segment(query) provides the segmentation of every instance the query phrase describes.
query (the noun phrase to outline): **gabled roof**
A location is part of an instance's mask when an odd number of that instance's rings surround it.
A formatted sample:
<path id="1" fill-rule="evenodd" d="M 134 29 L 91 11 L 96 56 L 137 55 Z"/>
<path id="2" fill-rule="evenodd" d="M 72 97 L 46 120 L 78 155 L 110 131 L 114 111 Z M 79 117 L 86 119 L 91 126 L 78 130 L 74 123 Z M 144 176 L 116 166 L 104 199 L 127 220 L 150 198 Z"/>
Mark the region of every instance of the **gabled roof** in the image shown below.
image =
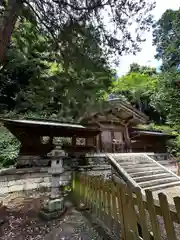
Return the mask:
<path id="1" fill-rule="evenodd" d="M 99 121 L 109 121 L 118 122 L 123 124 L 127 123 L 128 120 L 129 124 L 134 126 L 140 124 L 145 123 L 148 121 L 148 117 L 143 113 L 136 109 L 130 105 L 119 99 L 113 99 L 107 101 L 106 104 L 102 110 L 98 112 L 90 113 L 86 113 L 82 119 L 81 118 L 81 123 L 87 122 L 91 119 L 96 118 L 98 122 Z"/>

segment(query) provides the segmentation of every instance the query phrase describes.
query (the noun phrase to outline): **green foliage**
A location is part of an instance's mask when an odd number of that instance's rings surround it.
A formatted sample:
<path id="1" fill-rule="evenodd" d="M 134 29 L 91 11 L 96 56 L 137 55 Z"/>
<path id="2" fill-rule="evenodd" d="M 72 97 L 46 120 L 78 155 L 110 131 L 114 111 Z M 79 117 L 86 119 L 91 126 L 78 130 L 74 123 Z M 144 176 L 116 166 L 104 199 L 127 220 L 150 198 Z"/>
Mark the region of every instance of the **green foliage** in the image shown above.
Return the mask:
<path id="1" fill-rule="evenodd" d="M 1 23 L 0 27 L 1 39 L 1 43 L 0 47 L 3 51 L 0 56 L 0 63 L 3 63 L 4 58 L 9 42 L 9 38 L 13 30 L 14 24 L 18 18 L 18 14 L 21 17 L 25 17 L 32 23 L 37 23 L 39 29 L 44 32 L 50 37 L 52 38 L 53 42 L 52 48 L 58 51 L 61 46 L 63 51 L 64 46 L 71 48 L 71 33 L 79 33 L 79 30 L 85 29 L 90 25 L 96 30 L 93 38 L 93 42 L 98 45 L 99 48 L 106 49 L 106 52 L 109 58 L 120 56 L 124 53 L 128 53 L 130 52 L 135 53 L 139 48 L 139 44 L 144 40 L 141 33 L 149 29 L 152 24 L 152 16 L 150 12 L 154 7 L 155 5 L 153 1 L 139 0 L 131 0 L 127 1 L 117 0 L 110 0 L 106 1 L 102 0 L 93 0 L 89 1 L 85 0 L 71 0 L 67 1 L 61 0 L 49 0 L 51 1 L 40 0 L 32 1 L 22 0 L 16 1 L 7 1 L 3 8 L 2 13 L 0 11 Z M 71 60 L 71 56 L 66 55 L 70 62 Z M 106 27 L 111 23 L 112 29 Z M 135 24 L 133 28 L 129 27 L 133 24 Z M 135 31 L 132 33 L 132 28 Z"/>
<path id="2" fill-rule="evenodd" d="M 130 66 L 130 68 L 129 73 L 133 72 L 143 74 L 150 76 L 157 75 L 156 69 L 154 68 L 153 68 L 146 66 L 140 66 L 140 65 L 136 63 L 132 63 Z"/>
<path id="3" fill-rule="evenodd" d="M 93 28 L 81 30 L 78 35 L 71 32 L 70 36 L 73 46 L 60 46 L 55 52 L 52 46 L 52 39 L 44 33 L 39 31 L 35 23 L 31 23 L 24 19 L 20 19 L 17 24 L 17 27 L 13 33 L 11 46 L 8 51 L 6 60 L 3 66 L 0 70 L 0 114 L 5 117 L 28 118 L 26 117 L 39 118 L 56 119 L 66 121 L 76 121 L 89 107 L 99 103 L 103 100 L 112 82 L 112 72 L 102 51 L 97 44 L 93 42 Z M 16 145 L 13 139 L 3 131 L 0 136 L 2 150 L 0 160 L 4 166 L 11 163 L 17 153 L 14 149 Z"/>
<path id="4" fill-rule="evenodd" d="M 44 29 L 53 37 L 55 44 L 58 42 L 64 47 L 65 45 L 71 48 L 72 44 L 71 35 L 78 33 L 87 27 L 89 22 L 91 28 L 95 29 L 93 39 L 93 43 L 99 47 L 104 49 L 108 55 L 112 57 L 120 55 L 124 53 L 131 52 L 135 53 L 139 48 L 139 42 L 142 42 L 141 31 L 148 30 L 152 23 L 152 17 L 150 12 L 154 7 L 153 1 L 147 2 L 144 0 L 129 0 L 128 2 L 119 0 L 108 0 L 110 1 L 96 0 L 88 1 L 84 0 L 78 1 L 72 0 L 68 1 L 52 0 L 47 3 L 43 0 L 38 0 L 34 2 L 25 1 L 26 3 L 34 13 L 39 23 L 39 27 L 44 30 Z M 135 22 L 136 28 L 133 35 L 131 26 Z M 113 28 L 111 31 L 107 26 L 109 22 Z M 65 56 L 71 61 L 68 55 Z M 108 11 L 108 13 L 104 13 Z"/>
<path id="5" fill-rule="evenodd" d="M 179 49 L 180 45 L 180 10 L 172 10 L 170 9 L 165 11 L 161 18 L 158 20 L 154 26 L 153 37 L 153 42 L 156 47 L 156 53 L 157 51 L 156 57 L 157 59 L 161 59 L 163 64 L 162 65 L 162 69 L 166 69 L 165 70 L 169 69 L 173 67 L 177 67 L 180 63 L 180 53 Z"/>
<path id="6" fill-rule="evenodd" d="M 27 112 L 38 113 L 47 117 L 52 116 L 61 119 L 68 120 L 76 119 L 88 108 L 88 104 L 94 103 L 102 99 L 112 82 L 112 72 L 101 49 L 94 39 L 95 30 L 92 26 L 79 28 L 74 31 L 70 27 L 69 34 L 63 41 L 64 45 L 61 45 L 55 52 L 52 47 L 53 41 L 45 33 L 41 33 L 37 28 L 36 24 L 23 19 L 18 22 L 15 32 L 12 37 L 12 46 L 7 55 L 7 60 L 0 73 L 1 77 L 0 84 L 0 91 L 1 113 L 8 111 L 16 112 L 18 114 L 24 114 Z M 68 31 L 68 26 L 64 26 L 64 31 Z M 63 31 L 59 37 L 64 38 Z"/>
<path id="7" fill-rule="evenodd" d="M 167 122 L 171 124 L 175 124 L 179 125 L 180 115 L 180 106 L 179 83 L 180 73 L 179 73 L 175 70 L 170 72 L 165 72 L 159 75 L 159 79 L 158 81 L 156 90 L 153 94 L 151 98 L 151 104 L 160 112 L 167 116 Z"/>
<path id="8" fill-rule="evenodd" d="M 157 112 L 155 108 L 151 106 L 151 97 L 154 93 L 155 92 L 158 80 L 158 75 L 155 70 L 155 69 L 147 67 L 148 66 L 138 66 L 140 65 L 134 63 L 130 66 L 130 70 L 129 73 L 124 76 L 120 78 L 115 82 L 113 87 L 111 91 L 117 95 L 123 96 L 128 100 L 126 101 L 130 103 L 141 111 L 148 115 L 151 121 L 160 122 L 162 121 L 161 115 Z"/>
<path id="9" fill-rule="evenodd" d="M 17 155 L 19 148 L 19 143 L 17 139 L 5 128 L 2 126 L 0 126 L 0 162 L 1 166 L 6 167 L 7 167 L 14 164 L 15 163 L 15 159 L 17 156 Z"/>

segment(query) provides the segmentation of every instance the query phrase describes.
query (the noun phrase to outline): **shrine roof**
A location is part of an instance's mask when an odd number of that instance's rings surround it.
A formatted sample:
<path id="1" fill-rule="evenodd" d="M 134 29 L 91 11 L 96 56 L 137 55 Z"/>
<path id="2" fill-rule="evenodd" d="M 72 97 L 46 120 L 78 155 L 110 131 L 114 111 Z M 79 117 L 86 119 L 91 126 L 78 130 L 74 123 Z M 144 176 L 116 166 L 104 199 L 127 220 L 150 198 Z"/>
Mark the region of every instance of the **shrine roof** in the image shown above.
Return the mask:
<path id="1" fill-rule="evenodd" d="M 85 126 L 81 125 L 82 124 L 67 123 L 56 121 L 51 120 L 29 119 L 0 119 L 0 120 L 4 125 L 10 131 L 15 135 L 19 134 L 16 132 L 20 131 L 27 132 L 32 135 L 32 131 L 36 133 L 36 134 L 40 134 L 44 136 L 48 135 L 57 136 L 72 137 L 70 136 L 76 135 L 80 137 L 87 136 L 96 135 L 101 131 L 97 128 Z"/>
<path id="2" fill-rule="evenodd" d="M 82 125 L 78 124 L 68 123 L 64 123 L 56 121 L 44 120 L 39 120 L 33 119 L 35 120 L 23 119 L 15 119 L 17 120 L 9 119 L 0 119 L 2 122 L 11 123 L 15 123 L 35 125 L 51 126 L 62 127 L 79 128 L 83 128 L 85 129 L 86 127 Z"/>
<path id="3" fill-rule="evenodd" d="M 100 111 L 92 112 L 85 113 L 84 117 L 81 119 L 81 123 L 83 123 L 87 122 L 91 119 L 96 118 L 98 123 L 99 120 L 100 122 L 103 121 L 112 121 L 121 123 L 126 124 L 128 121 L 130 126 L 135 126 L 139 124 L 145 123 L 148 121 L 148 117 L 143 113 L 129 104 L 128 104 L 123 101 L 119 99 L 112 99 L 105 102 L 103 107 Z"/>
<path id="4" fill-rule="evenodd" d="M 132 132 L 133 135 L 136 134 L 143 136 L 150 136 L 154 137 L 152 136 L 159 137 L 172 138 L 176 138 L 176 136 L 171 134 L 166 133 L 159 131 L 153 131 L 145 130 L 137 129 Z"/>

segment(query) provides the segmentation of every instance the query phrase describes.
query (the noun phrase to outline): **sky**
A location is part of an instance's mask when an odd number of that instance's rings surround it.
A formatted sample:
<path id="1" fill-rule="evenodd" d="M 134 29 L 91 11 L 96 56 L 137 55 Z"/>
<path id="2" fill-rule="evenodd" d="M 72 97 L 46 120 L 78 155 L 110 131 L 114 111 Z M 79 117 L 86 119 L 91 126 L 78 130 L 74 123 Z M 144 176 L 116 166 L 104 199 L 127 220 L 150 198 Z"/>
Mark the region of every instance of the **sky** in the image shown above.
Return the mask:
<path id="1" fill-rule="evenodd" d="M 147 40 L 141 46 L 141 52 L 137 53 L 136 56 L 130 55 L 125 56 L 121 57 L 120 61 L 120 65 L 117 69 L 118 75 L 123 75 L 127 73 L 129 69 L 130 64 L 134 62 L 135 62 L 141 65 L 145 65 L 157 68 L 158 69 L 161 64 L 161 63 L 157 61 L 154 57 L 155 53 L 155 48 L 156 47 L 152 46 L 152 31 L 151 31 L 147 33 L 146 34 L 145 36 Z M 155 20 L 158 20 L 161 16 L 167 9 L 171 9 L 175 10 L 179 9 L 180 5 L 180 0 L 156 0 L 156 7 L 152 12 L 153 15 Z"/>

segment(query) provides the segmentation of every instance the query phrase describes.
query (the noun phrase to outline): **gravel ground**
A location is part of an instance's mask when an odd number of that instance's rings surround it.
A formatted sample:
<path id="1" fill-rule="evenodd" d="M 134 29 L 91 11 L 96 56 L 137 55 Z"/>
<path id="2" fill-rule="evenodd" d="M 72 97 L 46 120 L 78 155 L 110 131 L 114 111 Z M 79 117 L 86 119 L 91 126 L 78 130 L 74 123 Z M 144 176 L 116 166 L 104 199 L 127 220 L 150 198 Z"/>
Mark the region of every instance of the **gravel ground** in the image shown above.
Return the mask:
<path id="1" fill-rule="evenodd" d="M 1 225 L 0 230 L 0 240 L 58 240 L 62 239 L 66 240 L 71 239 L 98 240 L 102 239 L 98 235 L 90 226 L 87 222 L 85 218 L 78 212 L 73 209 L 66 212 L 66 214 L 60 219 L 52 220 L 48 221 L 44 221 L 37 216 L 42 205 L 42 201 L 48 197 L 37 193 L 29 194 L 29 196 L 20 193 L 17 195 L 11 194 L 4 196 L 3 200 L 3 206 L 0 210 L 1 219 L 5 219 L 5 223 Z"/>
<path id="2" fill-rule="evenodd" d="M 165 227 L 164 222 L 164 221 L 163 217 L 159 216 L 157 216 L 157 219 L 159 224 L 159 228 L 160 232 L 161 240 L 166 240 L 168 239 L 167 236 Z M 178 224 L 174 223 L 174 228 L 177 239 L 178 240 L 180 240 L 180 224 Z M 150 232 L 151 231 L 152 231 L 151 221 L 150 220 L 148 212 L 146 210 L 146 214 L 147 224 Z"/>

